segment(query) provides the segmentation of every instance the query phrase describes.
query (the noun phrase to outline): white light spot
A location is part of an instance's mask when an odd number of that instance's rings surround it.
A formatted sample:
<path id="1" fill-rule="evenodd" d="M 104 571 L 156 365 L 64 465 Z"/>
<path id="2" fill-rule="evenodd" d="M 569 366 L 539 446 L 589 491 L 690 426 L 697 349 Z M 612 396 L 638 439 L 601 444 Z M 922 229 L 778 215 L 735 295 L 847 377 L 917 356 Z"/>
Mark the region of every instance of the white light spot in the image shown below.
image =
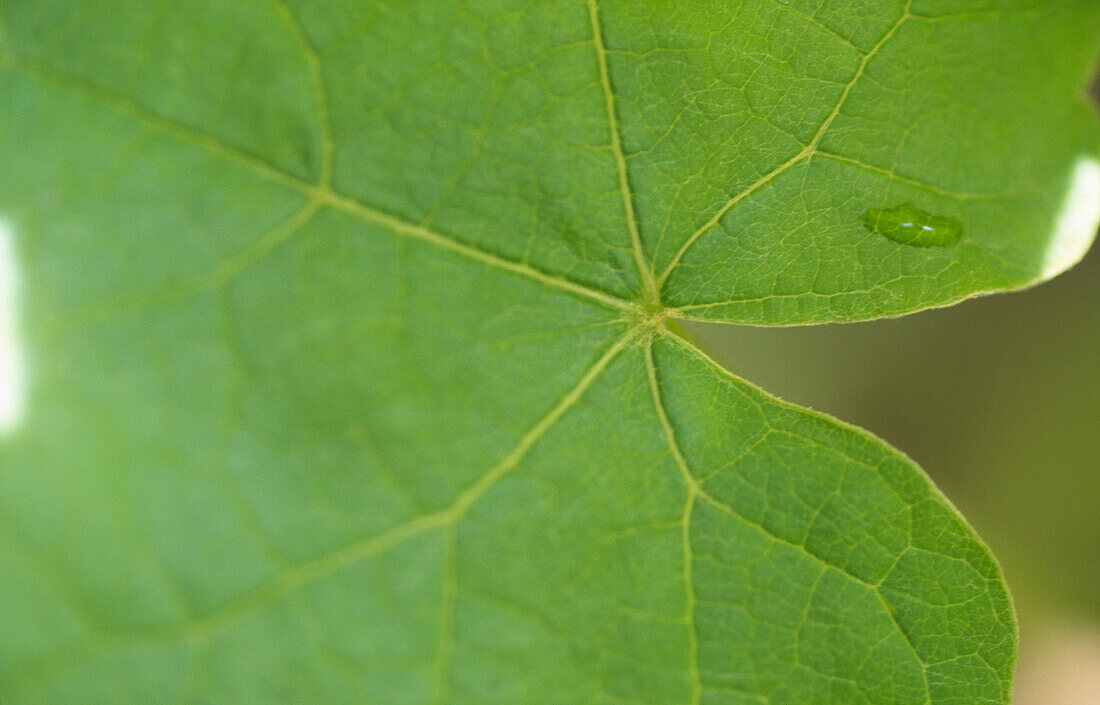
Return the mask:
<path id="1" fill-rule="evenodd" d="M 1072 175 L 1068 192 L 1056 224 L 1054 235 L 1046 253 L 1040 277 L 1041 282 L 1055 277 L 1079 262 L 1093 242 L 1100 222 L 1100 163 L 1091 158 L 1082 158 L 1077 164 Z"/>
<path id="2" fill-rule="evenodd" d="M 19 337 L 18 313 L 19 276 L 11 230 L 6 223 L 0 220 L 0 435 L 6 435 L 18 427 L 22 419 L 25 402 L 25 369 Z"/>

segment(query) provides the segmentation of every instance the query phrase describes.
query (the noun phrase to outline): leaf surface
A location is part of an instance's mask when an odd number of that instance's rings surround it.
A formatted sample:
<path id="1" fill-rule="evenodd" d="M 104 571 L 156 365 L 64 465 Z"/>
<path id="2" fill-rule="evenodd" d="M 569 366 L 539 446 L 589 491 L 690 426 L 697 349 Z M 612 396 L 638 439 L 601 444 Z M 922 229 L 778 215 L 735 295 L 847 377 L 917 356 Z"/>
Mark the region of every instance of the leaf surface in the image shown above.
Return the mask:
<path id="1" fill-rule="evenodd" d="M 17 313 L 5 381 L 12 406 L 0 442 L 0 701 L 14 702 L 898 704 L 1007 703 L 1016 646 L 1012 610 L 996 564 L 968 526 L 911 461 L 863 431 L 780 401 L 720 368 L 669 327 L 687 318 L 774 325 L 892 316 L 1049 278 L 1084 254 L 1097 220 L 1096 125 L 1079 96 L 1100 21 L 1096 3 L 1006 0 L 629 2 L 625 0 L 512 2 L 288 0 L 74 3 L 69 0 L 9 0 L 0 7 L 0 255 L 15 253 L 0 304 Z"/>

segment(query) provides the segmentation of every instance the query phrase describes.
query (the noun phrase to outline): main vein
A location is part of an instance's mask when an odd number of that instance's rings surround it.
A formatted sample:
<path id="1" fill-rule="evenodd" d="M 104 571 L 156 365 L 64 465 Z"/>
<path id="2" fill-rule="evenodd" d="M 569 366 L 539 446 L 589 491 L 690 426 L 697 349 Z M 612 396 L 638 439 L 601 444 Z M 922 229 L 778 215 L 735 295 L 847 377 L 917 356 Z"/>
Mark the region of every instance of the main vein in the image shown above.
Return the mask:
<path id="1" fill-rule="evenodd" d="M 659 293 L 652 270 L 645 256 L 637 223 L 635 204 L 629 182 L 627 165 L 621 139 L 621 132 L 610 75 L 607 55 L 597 0 L 586 0 L 588 7 L 598 65 L 601 86 L 604 97 L 610 136 L 611 149 L 615 159 L 622 202 L 634 260 L 638 269 L 643 288 L 643 295 L 647 304 L 655 308 L 659 305 Z"/>
<path id="2" fill-rule="evenodd" d="M 699 705 L 703 689 L 699 665 L 698 631 L 695 622 L 696 599 L 693 574 L 693 554 L 690 535 L 690 522 L 696 500 L 702 493 L 700 486 L 692 474 L 680 449 L 662 399 L 653 356 L 653 337 L 646 344 L 644 353 L 647 376 L 655 411 L 665 436 L 668 447 L 687 487 L 688 492 L 681 520 L 684 583 L 685 587 L 685 621 L 688 629 L 689 647 L 689 671 L 691 679 L 691 694 L 690 705 Z"/>

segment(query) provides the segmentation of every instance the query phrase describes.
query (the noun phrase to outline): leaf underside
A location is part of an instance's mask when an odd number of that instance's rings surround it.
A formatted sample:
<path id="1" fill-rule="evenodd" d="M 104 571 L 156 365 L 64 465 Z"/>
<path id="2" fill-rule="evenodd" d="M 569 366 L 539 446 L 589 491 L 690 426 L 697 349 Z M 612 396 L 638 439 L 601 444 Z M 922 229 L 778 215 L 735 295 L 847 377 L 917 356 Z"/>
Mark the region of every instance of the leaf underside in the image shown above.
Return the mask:
<path id="1" fill-rule="evenodd" d="M 971 530 L 913 462 L 863 431 L 781 401 L 729 374 L 668 327 L 677 318 L 777 325 L 893 316 L 1048 277 L 1075 169 L 1096 150 L 1095 126 L 1078 93 L 1100 24 L 1100 7 L 1088 0 L 809 0 L 734 2 L 357 0 L 139 1 L 6 0 L 0 7 L 0 218 L 14 245 L 20 278 L 19 340 L 28 371 L 22 420 L 0 440 L 0 698 L 2 703 L 482 703 L 887 704 L 1008 703 L 1015 650 L 1014 616 L 996 564 Z M 901 207 L 962 228 L 961 237 L 913 246 L 864 226 L 864 215 Z"/>

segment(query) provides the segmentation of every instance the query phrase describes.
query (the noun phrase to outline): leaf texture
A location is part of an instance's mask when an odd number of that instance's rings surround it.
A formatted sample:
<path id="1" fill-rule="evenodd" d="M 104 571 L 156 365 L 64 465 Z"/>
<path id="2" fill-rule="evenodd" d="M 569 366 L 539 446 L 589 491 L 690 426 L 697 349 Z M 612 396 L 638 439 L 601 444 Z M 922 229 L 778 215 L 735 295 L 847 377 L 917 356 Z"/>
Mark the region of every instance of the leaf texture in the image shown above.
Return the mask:
<path id="1" fill-rule="evenodd" d="M 1045 279 L 1081 253 L 1096 222 L 1088 203 L 1096 124 L 1078 95 L 1094 51 L 1100 8 L 1085 0 L 778 0 L 675 3 L 591 0 L 357 2 L 352 0 L 136 1 L 8 0 L 0 8 L 0 235 L 12 241 L 19 280 L 18 335 L 26 397 L 0 442 L 0 698 L 2 703 L 617 703 L 762 705 L 1008 703 L 1016 640 L 1012 609 L 997 566 L 978 538 L 914 463 L 864 431 L 776 399 L 722 369 L 675 331 L 678 318 L 772 325 L 855 320 L 900 314 Z M 903 205 L 964 229 L 957 242 L 916 248 L 863 226 L 864 213 Z"/>

